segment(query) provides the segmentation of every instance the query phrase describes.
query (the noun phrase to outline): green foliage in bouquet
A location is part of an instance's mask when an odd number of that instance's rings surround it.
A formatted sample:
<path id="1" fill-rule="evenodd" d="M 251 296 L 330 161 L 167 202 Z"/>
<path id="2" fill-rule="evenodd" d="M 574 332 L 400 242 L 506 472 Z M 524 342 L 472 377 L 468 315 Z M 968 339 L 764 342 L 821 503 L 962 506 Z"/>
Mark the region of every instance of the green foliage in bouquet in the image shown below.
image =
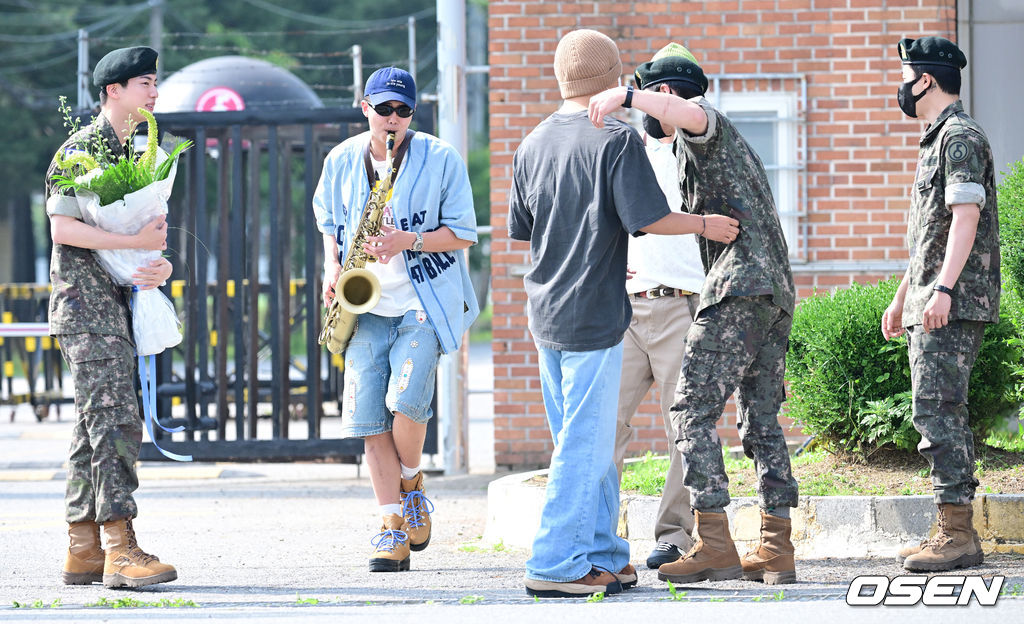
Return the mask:
<path id="1" fill-rule="evenodd" d="M 158 142 L 157 121 L 147 109 L 139 108 L 139 113 L 148 123 L 147 149 L 137 160 L 133 152 L 116 159 L 112 158 L 99 136 L 94 138 L 91 153 L 78 153 L 65 158 L 64 154 L 59 152 L 54 159 L 62 172 L 53 176 L 56 187 L 61 189 L 88 190 L 98 195 L 101 207 L 108 205 L 155 182 L 166 179 L 179 155 L 192 146 L 194 142 L 187 140 L 178 144 L 160 165 L 156 165 Z M 60 108 L 65 117 L 65 125 L 70 127 L 72 135 L 77 129 L 77 120 L 72 122 L 65 98 L 61 97 Z"/>

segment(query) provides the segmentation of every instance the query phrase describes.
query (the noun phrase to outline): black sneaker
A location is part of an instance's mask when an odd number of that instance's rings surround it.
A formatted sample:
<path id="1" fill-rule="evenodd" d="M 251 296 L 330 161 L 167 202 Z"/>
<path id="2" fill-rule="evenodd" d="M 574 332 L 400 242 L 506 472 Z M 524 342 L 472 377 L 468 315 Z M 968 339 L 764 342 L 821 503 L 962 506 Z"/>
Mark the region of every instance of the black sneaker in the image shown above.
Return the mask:
<path id="1" fill-rule="evenodd" d="M 646 560 L 646 564 L 649 569 L 658 569 L 661 565 L 678 560 L 683 554 L 676 545 L 668 542 L 658 542 L 657 545 Z"/>

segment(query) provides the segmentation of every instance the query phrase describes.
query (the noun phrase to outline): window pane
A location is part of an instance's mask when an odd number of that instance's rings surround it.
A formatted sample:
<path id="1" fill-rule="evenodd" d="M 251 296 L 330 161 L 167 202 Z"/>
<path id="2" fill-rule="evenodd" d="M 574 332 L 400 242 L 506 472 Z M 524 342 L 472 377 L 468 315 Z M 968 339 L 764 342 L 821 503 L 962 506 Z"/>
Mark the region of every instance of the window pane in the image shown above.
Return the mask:
<path id="1" fill-rule="evenodd" d="M 728 117 L 758 155 L 767 169 L 766 173 L 771 187 L 776 205 L 779 206 L 779 183 L 780 171 L 771 167 L 778 164 L 778 130 L 777 123 L 765 121 L 743 121 L 747 119 L 763 119 L 767 117 L 778 117 L 778 111 L 743 111 L 728 113 Z"/>

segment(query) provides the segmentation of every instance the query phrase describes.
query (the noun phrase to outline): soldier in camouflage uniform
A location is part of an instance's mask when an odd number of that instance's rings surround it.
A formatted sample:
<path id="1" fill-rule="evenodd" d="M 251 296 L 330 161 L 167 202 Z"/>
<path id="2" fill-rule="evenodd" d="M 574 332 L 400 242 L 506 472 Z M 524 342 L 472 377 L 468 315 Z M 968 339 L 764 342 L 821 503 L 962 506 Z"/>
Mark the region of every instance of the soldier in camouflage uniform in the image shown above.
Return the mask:
<path id="1" fill-rule="evenodd" d="M 657 132 L 658 121 L 676 128 L 675 145 L 684 209 L 695 215 L 728 215 L 740 221 L 739 237 L 729 245 L 698 238 L 706 275 L 697 316 L 686 337 L 684 357 L 672 412 L 677 445 L 684 459 L 683 480 L 689 489 L 695 511 L 697 541 L 685 557 L 659 567 L 659 579 L 680 582 L 745 578 L 774 584 L 796 581 L 789 510 L 798 504 L 798 486 L 791 473 L 788 450 L 777 415 L 785 396 L 783 377 L 795 296 L 787 248 L 765 170 L 759 157 L 731 123 L 702 96 L 685 98 L 692 94 L 639 91 L 631 99 L 631 105 L 645 113 L 645 130 Z M 724 507 L 730 502 L 721 444 L 715 428 L 729 397 L 738 387 L 737 402 L 741 438 L 746 454 L 755 460 L 762 517 L 761 542 L 741 560 L 731 539 Z M 618 86 L 591 99 L 591 117 L 607 114 L 626 103 L 627 88 Z M 657 64 L 670 63 L 676 73 L 704 74 L 692 57 L 676 54 L 640 66 L 638 76 L 658 69 Z"/>
<path id="2" fill-rule="evenodd" d="M 968 420 L 967 397 L 971 369 L 979 351 L 986 323 L 998 323 L 1000 291 L 998 224 L 993 158 L 988 141 L 979 125 L 965 113 L 959 100 L 960 74 L 967 58 L 953 42 L 936 36 L 914 40 L 904 39 L 898 45 L 904 80 L 897 95 L 902 111 L 910 117 L 922 117 L 929 122 L 922 136 L 908 223 L 909 265 L 893 301 L 884 313 L 881 329 L 886 340 L 907 332 L 913 395 L 913 424 L 922 437 L 918 449 L 929 461 L 938 514 L 938 532 L 933 538 L 902 550 L 897 557 L 908 570 L 931 571 L 979 565 L 984 559 L 973 523 L 972 502 L 978 482 L 974 475 L 974 444 Z"/>
<path id="3" fill-rule="evenodd" d="M 176 579 L 176 569 L 139 550 L 130 522 L 138 513 L 132 494 L 139 485 L 135 469 L 143 433 L 134 381 L 136 357 L 132 336 L 129 300 L 132 288 L 118 287 L 95 259 L 92 249 L 165 249 L 167 230 L 163 217 L 144 226 L 138 234 L 131 236 L 108 233 L 84 223 L 73 190 L 56 188 L 51 177 L 60 171 L 53 162 L 46 175 L 46 205 L 53 241 L 51 264 L 52 293 L 49 304 L 50 333 L 57 337 L 75 387 L 76 426 L 73 431 L 67 471 L 66 518 L 69 525 L 70 545 L 62 573 L 64 584 L 88 584 L 102 580 L 107 587 L 128 586 L 137 587 Z M 65 158 L 81 151 L 96 155 L 106 151 L 108 162 L 124 157 L 131 124 L 139 121 L 138 107 L 152 108 L 156 98 L 156 52 L 149 48 L 116 49 L 97 63 L 93 82 L 101 88 L 101 113 L 93 122 L 70 137 L 58 150 Z M 171 275 L 171 264 L 163 258 L 137 270 L 135 285 L 140 289 L 156 288 Z M 106 537 L 106 552 L 100 548 L 100 524 Z"/>

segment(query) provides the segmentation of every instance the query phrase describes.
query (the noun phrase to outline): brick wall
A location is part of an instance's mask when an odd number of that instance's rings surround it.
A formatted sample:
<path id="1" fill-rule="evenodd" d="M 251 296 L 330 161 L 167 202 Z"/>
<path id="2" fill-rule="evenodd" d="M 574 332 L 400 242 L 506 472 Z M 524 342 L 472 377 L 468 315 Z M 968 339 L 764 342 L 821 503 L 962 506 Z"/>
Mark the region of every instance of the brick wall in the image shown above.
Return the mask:
<path id="1" fill-rule="evenodd" d="M 527 327 L 522 275 L 528 261 L 528 245 L 505 238 L 512 155 L 522 138 L 561 103 L 551 63 L 559 37 L 578 27 L 598 29 L 618 42 L 627 81 L 634 68 L 671 40 L 685 44 L 697 57 L 708 75 L 751 73 L 800 73 L 806 77 L 807 110 L 798 112 L 807 121 L 806 215 L 800 218 L 801 235 L 806 237 L 806 255 L 794 264 L 795 281 L 801 298 L 817 289 L 833 289 L 902 272 L 907 255 L 904 246 L 907 190 L 913 176 L 921 123 L 906 119 L 895 106 L 895 93 L 902 76 L 894 45 L 900 38 L 937 34 L 956 40 L 956 0 L 734 0 L 695 2 L 560 2 L 549 0 L 490 0 L 489 8 L 491 193 L 494 234 L 492 250 L 493 342 L 495 377 L 495 457 L 497 466 L 546 465 L 551 447 L 542 404 L 535 349 Z M 653 392 L 633 420 L 637 432 L 630 451 L 664 450 L 666 445 Z M 721 90 L 796 89 L 795 80 L 765 87 L 764 81 L 723 81 Z M 718 430 L 728 444 L 737 441 L 734 415 L 726 414 Z M 799 429 L 787 433 L 799 438 Z"/>

